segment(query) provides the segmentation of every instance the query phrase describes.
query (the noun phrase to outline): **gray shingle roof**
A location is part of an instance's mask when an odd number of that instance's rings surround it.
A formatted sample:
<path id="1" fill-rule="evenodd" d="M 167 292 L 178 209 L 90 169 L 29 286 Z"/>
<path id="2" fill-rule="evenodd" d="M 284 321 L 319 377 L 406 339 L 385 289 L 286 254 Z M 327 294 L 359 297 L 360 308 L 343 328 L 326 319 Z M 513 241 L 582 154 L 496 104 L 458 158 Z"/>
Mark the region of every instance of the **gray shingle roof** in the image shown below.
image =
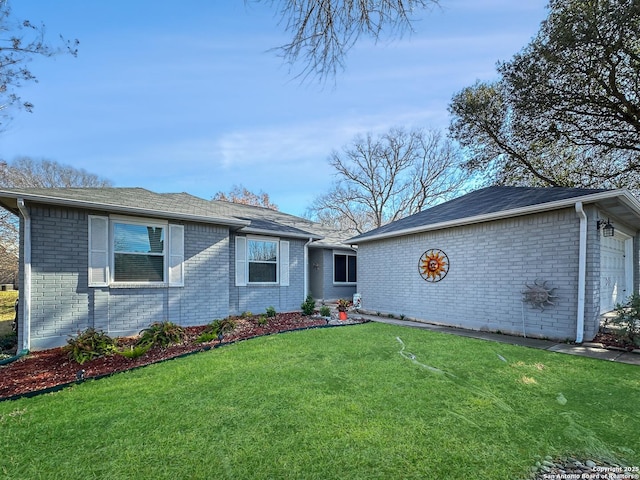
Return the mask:
<path id="1" fill-rule="evenodd" d="M 474 191 L 468 194 L 383 226 L 347 240 L 355 244 L 359 242 L 382 236 L 393 236 L 397 234 L 422 228 L 426 229 L 432 225 L 446 224 L 456 222 L 463 223 L 468 220 L 502 212 L 512 212 L 516 214 L 519 209 L 536 206 L 542 207 L 546 204 L 572 199 L 609 191 L 604 189 L 563 188 L 557 187 L 543 188 L 525 187 L 493 186 Z"/>
<path id="2" fill-rule="evenodd" d="M 242 232 L 278 235 L 285 235 L 301 238 L 313 238 L 318 246 L 339 246 L 351 234 L 330 230 L 315 222 L 299 217 L 266 208 L 232 203 L 223 201 L 210 201 L 185 193 L 157 193 L 141 188 L 21 188 L 21 189 L 0 189 L 0 204 L 16 213 L 18 197 L 33 202 L 72 206 L 88 209 L 140 215 L 160 216 L 164 218 L 190 220 L 225 225 L 240 228 Z"/>
<path id="3" fill-rule="evenodd" d="M 184 193 L 174 194 L 160 194 L 141 188 L 104 188 L 32 188 L 6 189 L 0 190 L 0 202 L 7 208 L 15 212 L 17 198 L 23 198 L 29 201 L 38 203 L 74 206 L 81 208 L 141 215 L 163 216 L 164 218 L 194 220 L 233 226 L 242 226 L 249 223 L 230 216 L 227 216 L 209 201 Z"/>

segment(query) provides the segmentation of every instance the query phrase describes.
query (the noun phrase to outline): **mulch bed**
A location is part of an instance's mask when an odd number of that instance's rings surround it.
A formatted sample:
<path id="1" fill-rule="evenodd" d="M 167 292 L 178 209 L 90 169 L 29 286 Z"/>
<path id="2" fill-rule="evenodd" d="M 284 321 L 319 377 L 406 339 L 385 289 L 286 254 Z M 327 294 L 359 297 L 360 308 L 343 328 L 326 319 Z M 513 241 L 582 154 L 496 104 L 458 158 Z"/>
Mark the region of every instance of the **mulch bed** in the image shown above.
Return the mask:
<path id="1" fill-rule="evenodd" d="M 70 358 L 63 348 L 57 348 L 33 352 L 11 363 L 0 366 L 0 400 L 12 399 L 54 389 L 84 379 L 97 378 L 170 359 L 194 352 L 206 350 L 220 346 L 221 342 L 217 340 L 211 342 L 199 343 L 195 341 L 207 326 L 185 327 L 187 338 L 183 343 L 172 345 L 166 348 L 154 347 L 142 356 L 134 359 L 127 358 L 121 355 L 115 355 L 99 358 L 80 364 Z M 324 318 L 303 316 L 296 312 L 277 314 L 276 318 L 270 318 L 266 325 L 260 327 L 254 319 L 236 319 L 236 329 L 224 336 L 221 344 L 227 344 L 250 338 L 295 330 L 326 326 L 327 322 Z M 135 338 L 123 338 L 118 340 L 121 347 L 135 343 Z"/>
<path id="2" fill-rule="evenodd" d="M 639 347 L 630 342 L 627 338 L 613 333 L 605 332 L 599 332 L 596 336 L 590 343 L 600 343 L 606 348 L 614 348 L 628 351 L 632 351 L 639 348 Z"/>
<path id="3" fill-rule="evenodd" d="M 132 359 L 119 355 L 97 358 L 81 365 L 69 358 L 68 354 L 61 348 L 33 352 L 22 358 L 6 365 L 0 365 L 0 400 L 12 399 L 48 391 L 85 379 L 97 378 L 159 362 L 191 353 L 215 348 L 221 345 L 260 336 L 294 330 L 327 326 L 327 321 L 320 317 L 304 316 L 296 312 L 278 314 L 265 325 L 258 325 L 255 318 L 236 319 L 236 329 L 224 337 L 222 342 L 216 341 L 200 343 L 195 341 L 207 326 L 185 327 L 187 338 L 183 343 L 164 348 L 154 347 L 142 356 Z M 614 334 L 601 332 L 591 342 L 600 343 L 606 348 L 617 348 L 631 351 L 634 347 L 626 343 Z M 120 338 L 119 346 L 125 346 L 135 344 L 135 338 Z"/>

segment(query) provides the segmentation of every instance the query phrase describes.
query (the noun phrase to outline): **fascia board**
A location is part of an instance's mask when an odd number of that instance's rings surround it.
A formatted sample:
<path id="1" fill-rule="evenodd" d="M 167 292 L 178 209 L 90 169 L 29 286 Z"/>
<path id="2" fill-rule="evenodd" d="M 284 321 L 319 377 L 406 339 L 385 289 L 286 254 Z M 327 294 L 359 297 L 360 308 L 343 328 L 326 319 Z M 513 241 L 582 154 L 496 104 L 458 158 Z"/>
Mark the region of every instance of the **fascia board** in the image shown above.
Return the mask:
<path id="1" fill-rule="evenodd" d="M 244 233 L 261 235 L 274 236 L 303 239 L 309 240 L 307 239 L 311 238 L 314 240 L 319 240 L 324 237 L 309 233 L 300 233 L 281 231 L 269 230 L 254 228 L 249 227 L 245 227 L 239 230 L 240 232 Z"/>
<path id="2" fill-rule="evenodd" d="M 52 205 L 66 206 L 94 210 L 98 210 L 151 217 L 158 217 L 177 220 L 185 220 L 197 222 L 229 226 L 237 226 L 241 227 L 249 225 L 250 222 L 237 219 L 177 213 L 178 212 L 169 212 L 161 210 L 122 206 L 97 202 L 45 196 L 46 195 L 28 194 L 24 194 L 17 192 L 12 192 L 0 191 L 0 197 L 7 197 L 15 199 L 21 198 L 28 201 Z"/>
<path id="3" fill-rule="evenodd" d="M 454 227 L 474 224 L 554 210 L 573 206 L 578 202 L 582 202 L 583 204 L 594 203 L 598 201 L 617 197 L 635 211 L 640 218 L 640 203 L 627 189 L 620 189 L 604 192 L 600 192 L 588 195 L 539 204 L 480 215 L 409 228 L 391 232 L 386 232 L 356 240 L 348 240 L 348 243 L 355 245 L 368 242 L 401 236 Z"/>

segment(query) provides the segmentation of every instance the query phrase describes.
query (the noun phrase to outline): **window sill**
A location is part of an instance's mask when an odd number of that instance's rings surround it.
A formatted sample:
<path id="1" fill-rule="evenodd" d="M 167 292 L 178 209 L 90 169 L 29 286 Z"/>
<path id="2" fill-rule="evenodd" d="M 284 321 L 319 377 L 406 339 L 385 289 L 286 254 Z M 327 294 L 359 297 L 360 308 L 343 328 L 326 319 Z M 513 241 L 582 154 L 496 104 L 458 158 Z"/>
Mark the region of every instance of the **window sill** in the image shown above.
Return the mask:
<path id="1" fill-rule="evenodd" d="M 109 285 L 109 289 L 162 289 L 167 288 L 170 286 L 166 283 L 113 283 Z"/>

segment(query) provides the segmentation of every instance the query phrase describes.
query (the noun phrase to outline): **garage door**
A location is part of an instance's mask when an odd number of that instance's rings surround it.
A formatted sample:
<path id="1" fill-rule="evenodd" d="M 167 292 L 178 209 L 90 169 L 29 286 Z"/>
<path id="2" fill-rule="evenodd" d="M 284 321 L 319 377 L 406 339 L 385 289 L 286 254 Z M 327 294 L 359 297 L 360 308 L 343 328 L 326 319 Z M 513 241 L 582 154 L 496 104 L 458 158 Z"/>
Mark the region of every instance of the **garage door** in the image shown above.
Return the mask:
<path id="1" fill-rule="evenodd" d="M 618 303 L 623 303 L 631 293 L 631 286 L 630 276 L 631 262 L 627 260 L 628 243 L 631 242 L 631 238 L 617 231 L 613 237 L 601 237 L 601 253 L 600 264 L 601 268 L 600 283 L 600 313 L 607 312 L 613 310 Z"/>

